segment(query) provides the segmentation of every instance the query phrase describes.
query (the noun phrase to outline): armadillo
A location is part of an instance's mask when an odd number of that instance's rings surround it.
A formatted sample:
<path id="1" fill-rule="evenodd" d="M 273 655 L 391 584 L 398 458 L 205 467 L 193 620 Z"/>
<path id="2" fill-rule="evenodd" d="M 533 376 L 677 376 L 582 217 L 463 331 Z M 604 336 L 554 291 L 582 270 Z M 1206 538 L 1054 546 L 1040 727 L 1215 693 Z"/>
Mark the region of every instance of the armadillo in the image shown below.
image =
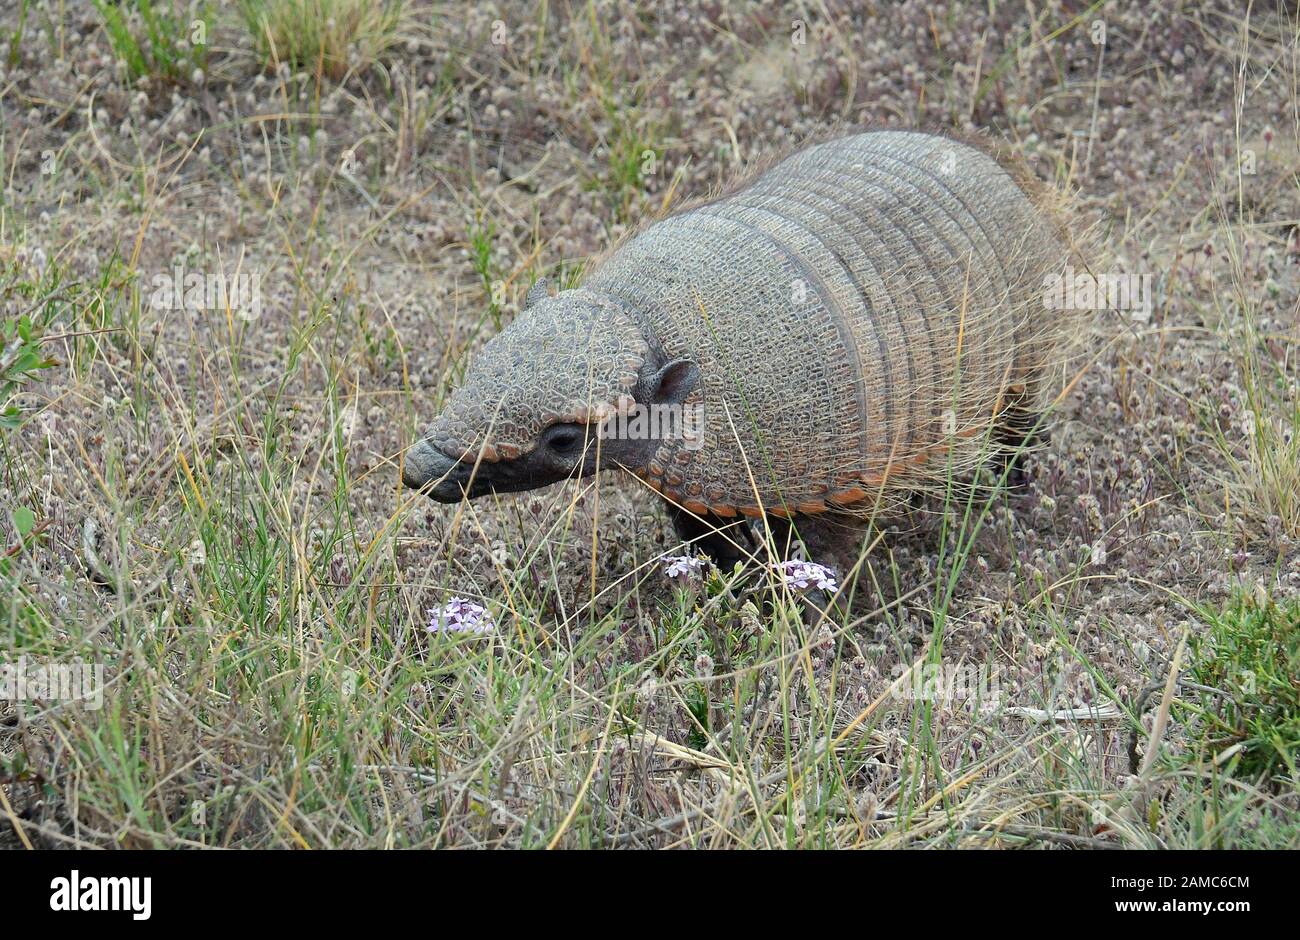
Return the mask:
<path id="1" fill-rule="evenodd" d="M 610 252 L 578 287 L 551 294 L 542 280 L 532 286 L 520 315 L 477 354 L 429 432 L 406 452 L 402 480 L 441 501 L 531 489 L 614 465 L 630 471 L 667 498 L 679 519 L 722 520 L 834 512 L 856 513 L 987 460 L 991 440 L 1036 412 L 1066 319 L 1043 308 L 1043 286 L 1067 262 L 1066 232 L 1030 176 L 977 147 L 935 134 L 883 130 L 845 136 L 804 148 L 729 191 L 654 222 Z M 678 409 L 683 418 L 660 435 L 597 433 L 637 408 Z"/>

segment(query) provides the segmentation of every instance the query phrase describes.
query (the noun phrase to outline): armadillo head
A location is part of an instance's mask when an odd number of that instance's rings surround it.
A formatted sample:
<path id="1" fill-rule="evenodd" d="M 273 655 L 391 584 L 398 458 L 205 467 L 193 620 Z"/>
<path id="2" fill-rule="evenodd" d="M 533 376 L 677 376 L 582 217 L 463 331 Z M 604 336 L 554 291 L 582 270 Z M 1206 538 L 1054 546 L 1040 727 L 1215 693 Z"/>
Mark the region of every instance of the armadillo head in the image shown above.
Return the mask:
<path id="1" fill-rule="evenodd" d="M 467 370 L 465 378 L 425 437 L 406 451 L 402 482 L 447 503 L 495 492 L 526 491 L 598 469 L 598 461 L 638 470 L 648 464 L 659 441 L 602 435 L 600 429 L 639 404 L 682 400 L 698 380 L 698 369 L 686 359 L 663 363 L 651 350 L 638 325 L 616 304 L 594 292 L 578 288 L 549 297 L 541 281 L 531 290 L 523 313 L 479 352 Z"/>

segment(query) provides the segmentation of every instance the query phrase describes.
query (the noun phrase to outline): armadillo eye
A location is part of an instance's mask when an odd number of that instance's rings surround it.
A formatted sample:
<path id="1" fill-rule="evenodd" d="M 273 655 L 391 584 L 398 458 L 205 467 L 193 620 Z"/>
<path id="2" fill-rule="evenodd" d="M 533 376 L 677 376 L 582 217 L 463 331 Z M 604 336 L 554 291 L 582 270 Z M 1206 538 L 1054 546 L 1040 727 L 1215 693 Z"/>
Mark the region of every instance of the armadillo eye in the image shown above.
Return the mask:
<path id="1" fill-rule="evenodd" d="M 544 436 L 544 445 L 552 451 L 562 455 L 569 455 L 580 445 L 582 438 L 582 432 L 578 426 L 570 424 L 559 424 L 548 428 Z"/>

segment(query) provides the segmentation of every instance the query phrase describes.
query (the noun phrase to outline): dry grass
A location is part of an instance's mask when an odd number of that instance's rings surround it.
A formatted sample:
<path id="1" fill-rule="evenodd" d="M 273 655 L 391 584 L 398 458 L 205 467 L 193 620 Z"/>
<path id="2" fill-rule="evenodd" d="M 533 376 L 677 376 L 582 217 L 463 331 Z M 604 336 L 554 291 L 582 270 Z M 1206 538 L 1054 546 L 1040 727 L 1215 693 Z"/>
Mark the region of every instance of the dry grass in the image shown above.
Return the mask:
<path id="1" fill-rule="evenodd" d="M 29 310 L 36 343 L 57 365 L 2 379 L 23 424 L 0 434 L 0 589 L 6 602 L 0 659 L 105 665 L 104 707 L 40 700 L 0 706 L 0 844 L 130 846 L 1297 847 L 1295 768 L 1233 746 L 1293 727 L 1238 688 L 1194 689 L 1249 669 L 1241 632 L 1260 621 L 1282 638 L 1297 634 L 1297 225 L 1296 22 L 1276 12 L 1103 10 L 1109 41 L 1101 68 L 1084 19 L 977 4 L 933 19 L 922 10 L 687 9 L 508 3 L 495 15 L 471 6 L 404 4 L 401 29 L 366 4 L 268 3 L 255 35 L 239 17 L 216 11 L 201 85 L 146 76 L 128 88 L 95 10 L 0 16 L 0 39 L 17 36 L 18 61 L 0 79 L 0 301 L 6 322 Z M 413 499 L 397 483 L 400 452 L 436 410 L 471 353 L 515 313 L 534 274 L 572 278 L 629 225 L 840 119 L 992 127 L 1047 177 L 1075 185 L 1117 269 L 1159 275 L 1152 318 L 1109 313 L 1098 328 L 1095 362 L 1058 409 L 1051 445 L 1031 458 L 1026 491 L 952 489 L 863 531 L 806 533 L 816 557 L 861 575 L 834 607 L 765 589 L 763 574 L 711 577 L 680 591 L 662 578 L 660 556 L 674 548 L 662 510 L 633 480 L 612 477 L 448 508 Z M 157 282 L 181 271 L 260 276 L 261 313 L 235 302 L 194 310 L 154 304 Z M 429 635 L 427 611 L 455 594 L 485 603 L 499 628 L 487 637 Z M 938 667 L 995 681 L 1001 700 L 933 694 Z M 1240 175 L 1236 141 L 1258 143 L 1254 175 Z M 1242 665 L 1220 677 L 1207 665 L 1228 648 Z M 1234 740 L 1223 716 L 1249 715 L 1249 737 Z M 807 19 L 807 44 L 791 45 L 789 22 Z"/>

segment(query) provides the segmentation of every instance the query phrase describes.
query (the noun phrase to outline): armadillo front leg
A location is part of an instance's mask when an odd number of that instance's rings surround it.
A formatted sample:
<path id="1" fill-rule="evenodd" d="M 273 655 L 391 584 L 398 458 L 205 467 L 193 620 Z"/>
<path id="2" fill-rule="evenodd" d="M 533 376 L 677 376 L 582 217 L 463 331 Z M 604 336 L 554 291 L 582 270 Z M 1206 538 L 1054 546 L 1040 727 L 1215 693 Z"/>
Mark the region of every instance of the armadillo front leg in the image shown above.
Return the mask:
<path id="1" fill-rule="evenodd" d="M 995 435 L 995 446 L 993 465 L 995 472 L 1005 476 L 1008 489 L 1015 491 L 1022 490 L 1029 484 L 1025 466 L 1027 452 L 1037 444 L 1045 444 L 1050 438 L 1050 431 L 1044 426 L 1042 414 L 1016 407 L 1008 410 L 1002 419 Z"/>
<path id="2" fill-rule="evenodd" d="M 755 547 L 753 534 L 746 519 L 727 519 L 711 513 L 694 514 L 667 500 L 666 504 L 675 529 L 680 539 L 689 546 L 702 550 L 721 571 L 730 572 L 738 561 L 743 563 Z"/>

